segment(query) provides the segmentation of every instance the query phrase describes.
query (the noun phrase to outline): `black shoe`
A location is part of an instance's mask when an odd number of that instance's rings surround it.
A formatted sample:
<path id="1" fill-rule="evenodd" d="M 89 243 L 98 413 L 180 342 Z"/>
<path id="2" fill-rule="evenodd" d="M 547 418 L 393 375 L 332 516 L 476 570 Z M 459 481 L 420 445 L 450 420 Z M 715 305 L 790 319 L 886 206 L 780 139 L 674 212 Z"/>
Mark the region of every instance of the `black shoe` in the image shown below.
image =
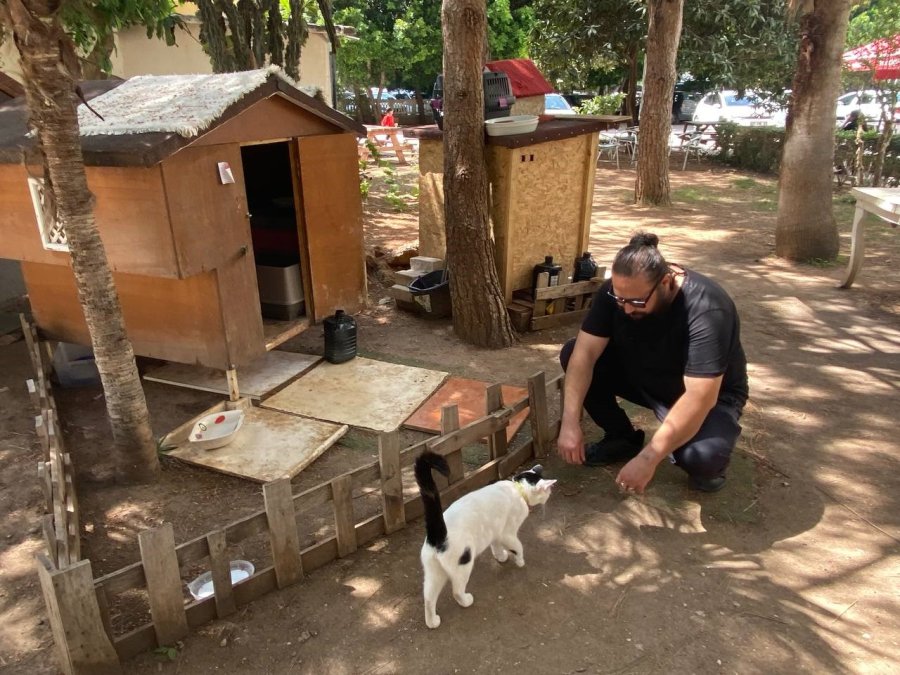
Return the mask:
<path id="1" fill-rule="evenodd" d="M 689 476 L 688 484 L 690 489 L 710 493 L 720 491 L 724 486 L 726 481 L 726 477 L 722 476 L 711 478 L 702 478 L 693 476 Z"/>
<path id="2" fill-rule="evenodd" d="M 600 466 L 630 460 L 640 452 L 644 446 L 644 432 L 639 429 L 633 430 L 630 434 L 611 437 L 606 436 L 598 442 L 589 444 L 585 449 L 585 466 Z"/>

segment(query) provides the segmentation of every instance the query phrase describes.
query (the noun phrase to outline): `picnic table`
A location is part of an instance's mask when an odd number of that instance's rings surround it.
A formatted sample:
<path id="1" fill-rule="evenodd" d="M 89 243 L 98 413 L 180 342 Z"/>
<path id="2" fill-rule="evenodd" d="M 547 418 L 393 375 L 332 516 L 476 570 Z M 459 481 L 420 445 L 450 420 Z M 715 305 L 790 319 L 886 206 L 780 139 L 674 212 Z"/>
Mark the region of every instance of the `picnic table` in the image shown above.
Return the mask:
<path id="1" fill-rule="evenodd" d="M 852 188 L 851 195 L 857 199 L 851 235 L 851 251 L 850 260 L 844 278 L 840 284 L 839 288 L 850 288 L 862 264 L 864 253 L 864 233 L 863 222 L 865 213 L 871 213 L 889 222 L 895 227 L 900 223 L 900 188 Z"/>
<path id="2" fill-rule="evenodd" d="M 404 154 L 402 135 L 402 129 L 398 127 L 394 127 L 375 125 L 365 125 L 367 132 L 367 139 L 372 141 L 380 151 L 388 150 L 393 152 L 397 158 L 399 164 L 406 165 L 407 161 Z"/>

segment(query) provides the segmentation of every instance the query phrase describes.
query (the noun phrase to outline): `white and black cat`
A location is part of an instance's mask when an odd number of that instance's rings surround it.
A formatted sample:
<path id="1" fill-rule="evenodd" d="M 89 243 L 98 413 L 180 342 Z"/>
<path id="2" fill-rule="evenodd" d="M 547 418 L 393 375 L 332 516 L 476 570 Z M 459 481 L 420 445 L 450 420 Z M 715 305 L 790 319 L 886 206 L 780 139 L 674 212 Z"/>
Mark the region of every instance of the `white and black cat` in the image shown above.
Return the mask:
<path id="1" fill-rule="evenodd" d="M 424 603 L 426 624 L 430 628 L 438 628 L 441 619 L 436 612 L 436 602 L 446 582 L 450 581 L 454 598 L 463 608 L 473 604 L 473 596 L 465 591 L 476 557 L 489 546 L 495 558 L 504 563 L 511 553 L 517 567 L 525 566 L 523 548 L 517 534 L 532 505 L 545 504 L 556 481 L 543 479 L 541 466 L 537 465 L 528 471 L 517 474 L 512 480 L 499 481 L 472 492 L 457 500 L 444 513 L 431 470 L 435 469 L 446 476 L 450 473 L 446 460 L 436 453 L 425 451 L 415 461 L 415 474 L 424 505 L 426 540 L 420 553 L 424 574 Z"/>

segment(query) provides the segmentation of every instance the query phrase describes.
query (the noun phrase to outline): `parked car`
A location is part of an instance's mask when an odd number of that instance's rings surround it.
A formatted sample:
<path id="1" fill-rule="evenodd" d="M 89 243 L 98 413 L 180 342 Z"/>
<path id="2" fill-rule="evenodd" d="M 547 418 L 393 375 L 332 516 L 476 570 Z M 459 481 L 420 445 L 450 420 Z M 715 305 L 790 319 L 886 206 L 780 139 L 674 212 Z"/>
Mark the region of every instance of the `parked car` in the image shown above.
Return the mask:
<path id="1" fill-rule="evenodd" d="M 684 92 L 680 90 L 676 90 L 673 99 L 673 123 L 681 123 L 693 121 L 692 120 L 698 104 L 703 97 L 703 94 Z"/>
<path id="2" fill-rule="evenodd" d="M 881 104 L 878 99 L 878 92 L 874 90 L 866 90 L 846 93 L 837 99 L 836 112 L 836 120 L 838 124 L 842 123 L 853 110 L 860 110 L 868 121 L 873 124 L 879 124 L 881 116 Z M 898 105 L 900 105 L 900 94 L 897 94 L 894 107 L 895 119 L 898 115 Z"/>
<path id="3" fill-rule="evenodd" d="M 739 96 L 736 90 L 725 90 L 706 94 L 697 105 L 693 115 L 692 121 L 709 123 L 721 120 L 733 122 L 743 126 L 785 126 L 786 108 L 751 91 L 745 92 L 744 96 Z"/>
<path id="4" fill-rule="evenodd" d="M 576 115 L 576 112 L 565 98 L 560 93 L 549 93 L 545 95 L 545 108 L 544 113 L 550 115 Z"/>

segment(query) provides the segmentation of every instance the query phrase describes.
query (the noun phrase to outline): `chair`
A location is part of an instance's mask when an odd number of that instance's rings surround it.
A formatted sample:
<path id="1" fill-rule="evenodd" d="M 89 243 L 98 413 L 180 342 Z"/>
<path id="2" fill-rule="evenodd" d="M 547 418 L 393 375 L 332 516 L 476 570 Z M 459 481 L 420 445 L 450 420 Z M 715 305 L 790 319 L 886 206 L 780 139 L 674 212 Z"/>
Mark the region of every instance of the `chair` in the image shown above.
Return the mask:
<path id="1" fill-rule="evenodd" d="M 611 161 L 614 157 L 615 158 L 617 169 L 620 169 L 619 154 L 619 142 L 617 138 L 602 133 L 599 135 L 598 154 L 598 161 L 605 152 Z"/>
<path id="2" fill-rule="evenodd" d="M 694 132 L 686 138 L 682 138 L 682 142 L 679 148 L 684 154 L 682 170 L 685 171 L 688 160 L 692 153 L 698 161 L 702 156 L 706 155 L 708 150 L 704 143 L 701 133 Z"/>

